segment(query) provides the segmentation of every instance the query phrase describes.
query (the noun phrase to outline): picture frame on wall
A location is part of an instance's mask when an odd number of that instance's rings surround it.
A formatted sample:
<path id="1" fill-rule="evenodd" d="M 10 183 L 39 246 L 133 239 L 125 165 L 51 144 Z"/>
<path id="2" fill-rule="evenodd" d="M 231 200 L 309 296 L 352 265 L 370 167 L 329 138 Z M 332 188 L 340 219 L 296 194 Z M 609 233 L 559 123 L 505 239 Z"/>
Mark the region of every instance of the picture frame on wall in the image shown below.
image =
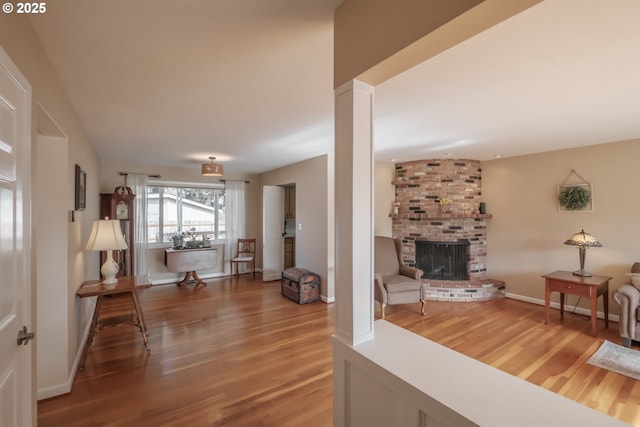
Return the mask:
<path id="1" fill-rule="evenodd" d="M 593 200 L 593 189 L 590 183 L 578 183 L 576 184 L 565 184 L 557 186 L 557 190 L 558 212 L 564 212 L 589 211 L 594 211 Z"/>
<path id="2" fill-rule="evenodd" d="M 80 167 L 77 163 L 75 166 L 75 211 L 84 211 L 86 204 L 86 172 Z"/>

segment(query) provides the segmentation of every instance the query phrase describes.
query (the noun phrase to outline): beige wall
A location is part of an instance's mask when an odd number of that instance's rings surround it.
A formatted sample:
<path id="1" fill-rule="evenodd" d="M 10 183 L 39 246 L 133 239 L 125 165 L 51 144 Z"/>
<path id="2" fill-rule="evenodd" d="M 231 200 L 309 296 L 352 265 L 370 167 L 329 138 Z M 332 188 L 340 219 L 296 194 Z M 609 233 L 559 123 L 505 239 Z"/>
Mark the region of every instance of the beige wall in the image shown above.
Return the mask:
<path id="1" fill-rule="evenodd" d="M 42 122 L 42 108 L 46 111 L 68 138 L 69 144 L 65 146 L 68 164 L 66 180 L 58 183 L 58 193 L 64 200 L 65 218 L 74 208 L 74 164 L 80 164 L 87 172 L 87 195 L 98 193 L 98 160 L 97 155 L 63 87 L 58 78 L 26 16 L 0 14 L 0 45 L 4 49 L 32 86 L 32 154 L 34 158 L 38 148 L 36 135 L 39 129 L 50 129 L 50 120 L 46 123 Z M 87 313 L 88 300 L 79 301 L 75 296 L 75 292 L 82 282 L 92 277 L 92 273 L 98 270 L 98 258 L 84 252 L 84 245 L 90 233 L 92 221 L 98 214 L 98 202 L 88 196 L 86 211 L 76 213 L 74 222 L 68 222 L 68 228 L 60 231 L 61 235 L 67 235 L 68 243 L 66 260 L 68 272 L 68 283 L 47 283 L 66 295 L 68 305 L 58 312 L 50 311 L 46 315 L 65 319 L 68 339 L 66 352 L 51 351 L 47 354 L 58 363 L 62 357 L 67 368 L 68 383 L 48 386 L 71 387 L 71 372 L 84 326 L 88 322 Z M 33 200 L 33 209 L 51 209 L 51 207 L 37 205 L 39 200 Z M 39 223 L 33 222 L 33 237 L 37 238 Z M 32 182 L 36 183 L 38 170 L 33 169 Z M 40 315 L 34 303 L 32 315 Z M 34 257 L 34 272 L 38 262 L 43 262 Z M 37 295 L 37 288 L 33 288 L 33 302 Z M 46 352 L 51 349 L 39 348 L 36 350 Z M 34 188 L 33 194 L 37 194 L 38 189 Z M 37 278 L 34 273 L 34 283 Z"/>
<path id="2" fill-rule="evenodd" d="M 395 187 L 392 183 L 395 176 L 395 164 L 390 162 L 386 162 L 376 161 L 374 167 L 374 235 L 387 236 L 392 238 L 392 218 L 389 216 L 392 211 L 395 198 Z"/>
<path id="3" fill-rule="evenodd" d="M 544 282 L 540 275 L 557 270 L 578 270 L 579 261 L 577 248 L 562 244 L 566 239 L 582 229 L 598 238 L 604 247 L 587 249 L 585 269 L 595 274 L 612 276 L 610 294 L 623 283 L 632 263 L 639 260 L 640 227 L 638 221 L 640 209 L 640 194 L 637 175 L 637 161 L 640 157 L 640 140 L 636 140 L 483 162 L 483 198 L 487 205 L 487 211 L 494 216 L 488 223 L 488 260 L 487 267 L 489 276 L 506 281 L 507 293 L 544 300 Z M 558 212 L 555 187 L 563 183 L 573 169 L 593 185 L 594 210 L 589 212 Z M 619 306 L 613 301 L 609 310 L 615 314 L 619 313 Z M 575 304 L 577 297 L 569 297 L 569 305 Z"/>
<path id="4" fill-rule="evenodd" d="M 614 277 L 610 283 L 610 294 L 628 279 L 625 274 L 633 263 L 640 260 L 640 226 L 638 220 L 640 209 L 640 188 L 637 183 L 637 161 L 640 157 L 640 140 L 635 140 L 482 162 L 482 198 L 492 219 L 488 220 L 487 241 L 487 276 L 506 281 L 506 290 L 509 296 L 540 304 L 544 302 L 544 281 L 540 275 L 557 270 L 578 270 L 579 261 L 577 248 L 562 243 L 572 235 L 582 229 L 600 239 L 603 248 L 588 248 L 585 267 L 588 272 Z M 573 169 L 593 186 L 594 211 L 558 212 L 556 186 L 564 183 Z M 384 230 L 384 219 L 387 208 L 394 201 L 394 194 L 388 191 L 388 180 L 381 178 L 390 174 L 389 163 L 376 162 L 376 229 Z M 615 315 L 619 314 L 619 306 L 610 299 L 610 312 Z M 569 296 L 568 302 L 571 307 L 577 302 L 577 297 Z M 580 179 L 573 176 L 568 183 L 576 183 Z M 586 301 L 581 301 L 580 307 L 587 308 Z M 598 309 L 602 311 L 602 303 L 600 299 Z M 558 301 L 558 296 L 554 293 L 553 300 Z"/>
<path id="5" fill-rule="evenodd" d="M 321 279 L 321 293 L 324 301 L 334 301 L 333 266 L 334 236 L 333 221 L 333 160 L 331 156 L 324 155 L 262 174 L 262 185 L 283 185 L 295 183 L 296 189 L 296 266 L 305 268 L 319 275 Z"/>

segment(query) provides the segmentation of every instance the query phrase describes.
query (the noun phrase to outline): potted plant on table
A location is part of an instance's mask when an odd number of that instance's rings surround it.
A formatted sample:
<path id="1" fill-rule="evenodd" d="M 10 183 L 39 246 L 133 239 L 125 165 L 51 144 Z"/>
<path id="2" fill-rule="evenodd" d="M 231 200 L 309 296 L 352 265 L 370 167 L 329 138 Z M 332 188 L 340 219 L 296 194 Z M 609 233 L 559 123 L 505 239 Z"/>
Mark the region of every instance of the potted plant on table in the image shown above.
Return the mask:
<path id="1" fill-rule="evenodd" d="M 172 236 L 173 248 L 175 249 L 179 249 L 183 247 L 184 241 L 185 232 L 180 232 L 180 228 L 178 228 L 177 233 L 176 235 Z"/>
<path id="2" fill-rule="evenodd" d="M 195 227 L 191 227 L 190 229 L 185 232 L 188 240 L 186 242 L 186 246 L 189 248 L 197 248 L 202 245 L 202 242 L 198 240 L 197 239 L 198 234 L 196 233 L 196 229 Z"/>

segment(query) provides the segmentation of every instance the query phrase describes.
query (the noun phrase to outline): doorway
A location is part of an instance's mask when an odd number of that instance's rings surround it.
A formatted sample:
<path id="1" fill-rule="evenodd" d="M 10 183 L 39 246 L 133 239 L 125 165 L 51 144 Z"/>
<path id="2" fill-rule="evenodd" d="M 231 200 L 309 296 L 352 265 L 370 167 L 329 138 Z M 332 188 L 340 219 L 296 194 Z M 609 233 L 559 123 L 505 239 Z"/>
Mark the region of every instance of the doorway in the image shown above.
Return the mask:
<path id="1" fill-rule="evenodd" d="M 295 266 L 295 250 L 296 228 L 296 185 L 295 184 L 289 184 L 284 186 L 284 210 L 285 214 L 284 221 L 284 269 L 290 268 Z"/>
<path id="2" fill-rule="evenodd" d="M 280 186 L 274 186 L 268 185 L 263 187 L 263 268 L 262 273 L 263 281 L 271 281 L 280 280 L 284 265 L 284 232 L 282 227 L 284 215 L 284 188 Z"/>
<path id="3" fill-rule="evenodd" d="M 296 187 L 295 183 L 280 185 L 268 185 L 263 187 L 263 281 L 281 280 L 282 270 L 295 266 L 296 258 L 295 254 L 296 238 Z"/>

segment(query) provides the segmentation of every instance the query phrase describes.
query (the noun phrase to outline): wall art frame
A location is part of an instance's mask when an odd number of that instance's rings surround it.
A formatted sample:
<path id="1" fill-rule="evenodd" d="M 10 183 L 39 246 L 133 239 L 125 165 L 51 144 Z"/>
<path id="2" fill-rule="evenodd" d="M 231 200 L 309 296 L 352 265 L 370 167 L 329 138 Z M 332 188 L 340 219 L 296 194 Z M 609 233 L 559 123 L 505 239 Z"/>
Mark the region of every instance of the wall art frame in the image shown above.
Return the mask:
<path id="1" fill-rule="evenodd" d="M 84 211 L 86 206 L 86 172 L 80 167 L 77 163 L 75 166 L 75 211 Z"/>
<path id="2" fill-rule="evenodd" d="M 594 211 L 594 206 L 593 189 L 592 185 L 583 178 L 574 170 L 572 170 L 566 180 L 561 184 L 556 187 L 556 198 L 558 211 L 563 212 Z M 571 175 L 576 175 L 580 180 L 580 182 L 570 182 Z"/>

